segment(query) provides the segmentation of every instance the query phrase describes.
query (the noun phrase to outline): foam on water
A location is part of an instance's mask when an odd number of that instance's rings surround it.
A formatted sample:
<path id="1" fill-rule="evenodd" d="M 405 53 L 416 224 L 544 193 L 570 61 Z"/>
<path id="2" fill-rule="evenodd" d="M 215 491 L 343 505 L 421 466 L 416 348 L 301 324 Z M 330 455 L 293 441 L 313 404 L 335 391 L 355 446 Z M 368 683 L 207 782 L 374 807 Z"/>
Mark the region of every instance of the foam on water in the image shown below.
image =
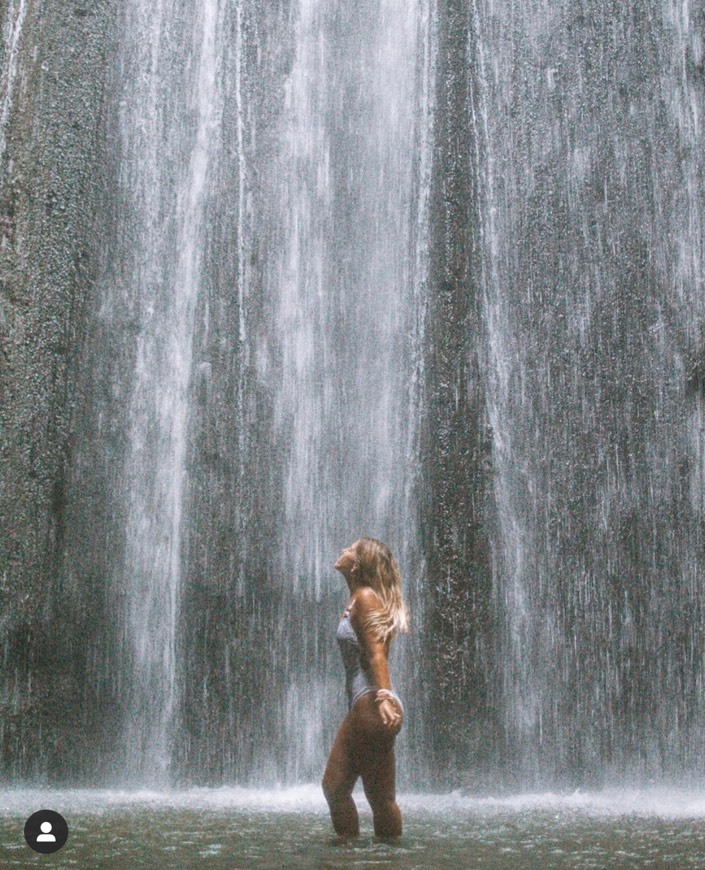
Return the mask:
<path id="1" fill-rule="evenodd" d="M 705 792 L 655 788 L 646 790 L 630 789 L 612 789 L 601 792 L 585 792 L 578 790 L 568 794 L 553 792 L 519 794 L 505 797 L 471 797 L 456 791 L 445 795 L 430 795 L 416 794 L 404 796 L 404 804 L 408 811 L 439 814 L 455 812 L 484 815 L 495 812 L 524 814 L 531 813 L 579 814 L 591 817 L 607 817 L 630 816 L 669 818 L 705 818 Z"/>
<path id="2" fill-rule="evenodd" d="M 529 793 L 499 797 L 489 796 L 471 796 L 455 791 L 445 794 L 413 793 L 401 794 L 397 800 L 407 816 L 441 816 L 455 819 L 501 815 L 532 815 L 579 816 L 595 819 L 606 819 L 626 816 L 665 819 L 705 819 L 705 791 L 655 788 L 651 789 L 610 789 L 600 792 L 576 791 L 564 794 L 555 792 Z M 226 811 L 257 813 L 319 813 L 327 810 L 320 786 L 312 783 L 279 789 L 249 788 L 234 786 L 172 790 L 7 789 L 0 791 L 0 816 L 8 817 L 27 814 L 44 805 L 60 808 L 62 812 L 93 814 L 130 809 L 189 811 Z M 358 803 L 365 809 L 364 799 L 359 794 Z"/>

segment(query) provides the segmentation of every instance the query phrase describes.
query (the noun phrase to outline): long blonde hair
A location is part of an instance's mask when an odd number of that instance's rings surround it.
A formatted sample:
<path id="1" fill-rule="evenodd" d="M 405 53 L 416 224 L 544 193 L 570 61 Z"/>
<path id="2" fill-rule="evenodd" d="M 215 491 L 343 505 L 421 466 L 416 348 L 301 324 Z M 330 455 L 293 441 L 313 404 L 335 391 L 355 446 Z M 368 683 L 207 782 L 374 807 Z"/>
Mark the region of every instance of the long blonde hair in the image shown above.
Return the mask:
<path id="1" fill-rule="evenodd" d="M 402 599 L 400 569 L 389 548 L 379 540 L 369 537 L 361 537 L 357 544 L 355 554 L 356 563 L 359 569 L 361 582 L 374 590 L 382 603 L 382 607 L 373 611 L 366 620 L 365 626 L 370 629 L 379 642 L 385 643 L 399 632 L 409 632 L 409 615 L 408 610 Z"/>

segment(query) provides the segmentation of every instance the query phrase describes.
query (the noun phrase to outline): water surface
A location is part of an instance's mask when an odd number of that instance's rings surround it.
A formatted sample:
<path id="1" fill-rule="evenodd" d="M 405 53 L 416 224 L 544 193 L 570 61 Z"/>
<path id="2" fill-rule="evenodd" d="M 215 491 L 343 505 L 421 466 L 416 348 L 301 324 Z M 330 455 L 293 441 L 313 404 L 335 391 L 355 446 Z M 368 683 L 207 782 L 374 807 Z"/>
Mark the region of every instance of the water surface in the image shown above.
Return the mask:
<path id="1" fill-rule="evenodd" d="M 28 866 L 44 862 L 54 867 L 127 868 L 342 868 L 353 867 L 430 868 L 586 868 L 701 867 L 705 865 L 705 793 L 678 791 L 619 791 L 592 793 L 518 795 L 505 798 L 410 794 L 399 796 L 405 822 L 404 836 L 397 842 L 377 841 L 372 834 L 371 816 L 362 794 L 355 793 L 361 812 L 361 837 L 355 842 L 340 842 L 333 836 L 324 802 L 315 784 L 276 791 L 238 788 L 204 789 L 162 792 L 140 791 L 89 791 L 9 790 L 0 792 L 0 845 L 3 867 Z M 21 835 L 26 817 L 41 807 L 54 809 L 66 816 L 71 834 L 63 850 L 50 858 L 30 852 Z"/>

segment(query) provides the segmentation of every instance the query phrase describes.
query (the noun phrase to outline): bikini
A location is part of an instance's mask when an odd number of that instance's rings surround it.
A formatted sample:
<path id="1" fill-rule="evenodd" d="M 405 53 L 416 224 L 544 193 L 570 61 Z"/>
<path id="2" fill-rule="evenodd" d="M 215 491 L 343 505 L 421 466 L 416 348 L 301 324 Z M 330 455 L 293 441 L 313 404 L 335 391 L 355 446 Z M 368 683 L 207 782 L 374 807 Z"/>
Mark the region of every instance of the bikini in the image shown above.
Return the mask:
<path id="1" fill-rule="evenodd" d="M 375 693 L 378 688 L 370 670 L 363 667 L 361 660 L 361 651 L 357 635 L 350 619 L 350 612 L 352 604 L 345 611 L 340 621 L 336 634 L 342 657 L 346 676 L 346 690 L 350 712 L 361 695 L 369 693 Z M 397 694 L 392 689 L 391 694 L 403 712 L 403 707 Z"/>

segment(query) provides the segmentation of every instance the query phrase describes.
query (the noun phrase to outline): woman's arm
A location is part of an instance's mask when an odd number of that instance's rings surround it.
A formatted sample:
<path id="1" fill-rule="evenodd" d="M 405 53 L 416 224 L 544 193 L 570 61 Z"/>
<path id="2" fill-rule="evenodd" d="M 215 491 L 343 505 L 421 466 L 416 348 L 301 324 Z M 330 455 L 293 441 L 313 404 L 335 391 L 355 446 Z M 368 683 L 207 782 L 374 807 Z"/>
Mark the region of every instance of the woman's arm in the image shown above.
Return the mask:
<path id="1" fill-rule="evenodd" d="M 363 587 L 354 594 L 354 606 L 351 610 L 350 619 L 359 641 L 364 659 L 367 663 L 377 688 L 391 690 L 388 662 L 387 647 L 375 637 L 373 633 L 366 625 L 369 615 L 380 606 L 379 598 L 371 587 Z M 384 700 L 379 703 L 380 714 L 385 725 L 394 726 L 401 718 L 394 704 L 388 700 Z"/>

